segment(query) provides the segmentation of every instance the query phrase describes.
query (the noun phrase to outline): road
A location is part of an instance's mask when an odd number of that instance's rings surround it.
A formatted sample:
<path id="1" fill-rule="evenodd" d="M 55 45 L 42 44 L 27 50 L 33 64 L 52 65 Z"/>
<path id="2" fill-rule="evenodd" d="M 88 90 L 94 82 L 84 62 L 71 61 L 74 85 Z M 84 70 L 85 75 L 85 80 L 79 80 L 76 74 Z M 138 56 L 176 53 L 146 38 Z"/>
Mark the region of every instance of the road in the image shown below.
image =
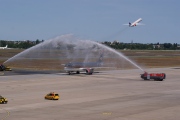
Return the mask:
<path id="1" fill-rule="evenodd" d="M 81 74 L 75 75 L 65 75 L 67 74 L 57 72 L 45 74 L 41 73 L 36 74 L 32 72 L 30 74 L 18 73 L 18 74 L 6 72 L 0 76 L 0 94 L 9 99 L 8 104 L 0 104 L 0 120 L 171 120 L 179 120 L 180 116 L 180 82 L 179 78 L 180 68 L 155 68 L 153 69 L 147 69 L 148 72 L 161 72 L 166 73 L 167 78 L 163 81 L 145 81 L 140 78 L 141 71 L 137 69 L 127 70 L 123 70 L 103 71 L 90 75 Z M 57 101 L 45 100 L 44 97 L 48 92 L 57 92 L 60 96 L 60 100 Z"/>

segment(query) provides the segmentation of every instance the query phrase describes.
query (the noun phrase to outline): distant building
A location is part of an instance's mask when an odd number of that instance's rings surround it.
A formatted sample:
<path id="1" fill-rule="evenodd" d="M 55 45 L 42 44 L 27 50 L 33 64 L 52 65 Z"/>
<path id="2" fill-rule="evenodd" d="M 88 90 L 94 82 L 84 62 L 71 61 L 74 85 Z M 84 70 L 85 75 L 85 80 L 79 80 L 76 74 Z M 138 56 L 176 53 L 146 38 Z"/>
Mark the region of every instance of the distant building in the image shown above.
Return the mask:
<path id="1" fill-rule="evenodd" d="M 116 40 L 110 43 L 112 44 L 109 45 L 115 45 L 120 44 L 120 42 Z"/>
<path id="2" fill-rule="evenodd" d="M 163 48 L 163 44 L 161 44 L 158 42 L 157 44 L 153 44 L 153 49 L 159 49 Z"/>

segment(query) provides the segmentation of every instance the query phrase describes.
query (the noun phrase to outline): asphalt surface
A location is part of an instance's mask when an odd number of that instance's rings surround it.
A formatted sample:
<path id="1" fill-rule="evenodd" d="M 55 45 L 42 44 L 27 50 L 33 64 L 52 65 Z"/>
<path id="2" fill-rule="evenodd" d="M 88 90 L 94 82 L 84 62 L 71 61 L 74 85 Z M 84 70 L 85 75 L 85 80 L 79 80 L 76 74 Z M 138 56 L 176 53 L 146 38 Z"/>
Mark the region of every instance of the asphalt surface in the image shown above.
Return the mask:
<path id="1" fill-rule="evenodd" d="M 1 73 L 0 80 L 0 94 L 8 99 L 8 104 L 0 104 L 0 120 L 179 120 L 180 116 L 180 80 L 179 78 L 180 68 L 157 68 L 155 69 L 148 69 L 147 72 L 161 72 L 166 73 L 167 78 L 163 81 L 145 81 L 140 78 L 140 74 L 144 72 L 137 69 L 131 70 L 117 70 L 100 72 L 92 75 L 79 74 L 69 75 L 62 73 L 55 72 L 43 73 L 16 71 Z M 48 92 L 56 92 L 60 95 L 60 99 L 57 101 L 49 100 L 45 100 L 44 97 Z"/>

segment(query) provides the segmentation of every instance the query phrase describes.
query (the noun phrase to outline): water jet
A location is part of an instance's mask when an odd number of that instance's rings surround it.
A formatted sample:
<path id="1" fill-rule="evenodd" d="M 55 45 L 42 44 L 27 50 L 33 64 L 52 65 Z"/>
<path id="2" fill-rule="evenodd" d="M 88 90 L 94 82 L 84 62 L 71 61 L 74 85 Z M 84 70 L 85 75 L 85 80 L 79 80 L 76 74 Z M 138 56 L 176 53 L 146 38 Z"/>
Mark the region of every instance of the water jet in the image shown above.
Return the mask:
<path id="1" fill-rule="evenodd" d="M 70 62 L 93 62 L 98 60 L 99 56 L 99 54 L 103 51 L 104 56 L 103 61 L 103 66 L 106 67 L 120 69 L 130 68 L 134 68 L 134 67 L 139 69 L 142 71 L 144 71 L 141 67 L 124 55 L 122 53 L 115 50 L 109 47 L 94 41 L 87 40 L 83 40 L 73 36 L 72 34 L 68 34 L 60 36 L 49 40 L 44 41 L 44 42 L 30 48 L 16 55 L 4 62 L 4 64 L 8 64 L 7 65 L 15 68 L 36 69 L 44 70 L 46 69 L 50 70 L 53 69 L 59 70 L 63 70 L 63 66 L 60 65 L 63 64 Z"/>

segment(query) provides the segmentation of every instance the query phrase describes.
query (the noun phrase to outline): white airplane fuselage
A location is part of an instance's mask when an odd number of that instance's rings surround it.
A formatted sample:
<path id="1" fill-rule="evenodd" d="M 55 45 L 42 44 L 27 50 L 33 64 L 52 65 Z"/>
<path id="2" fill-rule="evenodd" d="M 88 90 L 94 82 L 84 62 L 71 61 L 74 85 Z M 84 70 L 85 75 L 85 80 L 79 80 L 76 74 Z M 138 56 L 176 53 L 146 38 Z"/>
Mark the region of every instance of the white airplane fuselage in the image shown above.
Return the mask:
<path id="1" fill-rule="evenodd" d="M 4 47 L 0 47 L 0 49 L 7 49 L 7 45 Z"/>
<path id="2" fill-rule="evenodd" d="M 93 73 L 95 68 L 99 68 L 102 67 L 103 54 L 101 54 L 98 61 L 96 62 L 70 62 L 66 64 L 64 64 L 64 69 L 67 73 L 72 74 L 70 73 L 76 72 L 78 74 L 81 72 L 86 72 L 86 74 L 90 74 L 89 75 Z"/>
<path id="3" fill-rule="evenodd" d="M 65 64 L 64 70 L 68 73 L 71 74 L 73 72 L 75 72 L 79 74 L 81 72 L 86 72 L 88 74 L 92 74 L 94 70 L 95 67 L 100 67 L 101 65 L 101 63 L 97 62 L 93 62 L 83 63 L 79 63 L 77 62 L 71 63 L 72 62 Z"/>
<path id="4" fill-rule="evenodd" d="M 139 18 L 139 19 L 132 23 L 129 22 L 129 27 L 133 27 L 138 25 L 140 21 L 141 23 L 142 19 L 143 18 Z"/>

